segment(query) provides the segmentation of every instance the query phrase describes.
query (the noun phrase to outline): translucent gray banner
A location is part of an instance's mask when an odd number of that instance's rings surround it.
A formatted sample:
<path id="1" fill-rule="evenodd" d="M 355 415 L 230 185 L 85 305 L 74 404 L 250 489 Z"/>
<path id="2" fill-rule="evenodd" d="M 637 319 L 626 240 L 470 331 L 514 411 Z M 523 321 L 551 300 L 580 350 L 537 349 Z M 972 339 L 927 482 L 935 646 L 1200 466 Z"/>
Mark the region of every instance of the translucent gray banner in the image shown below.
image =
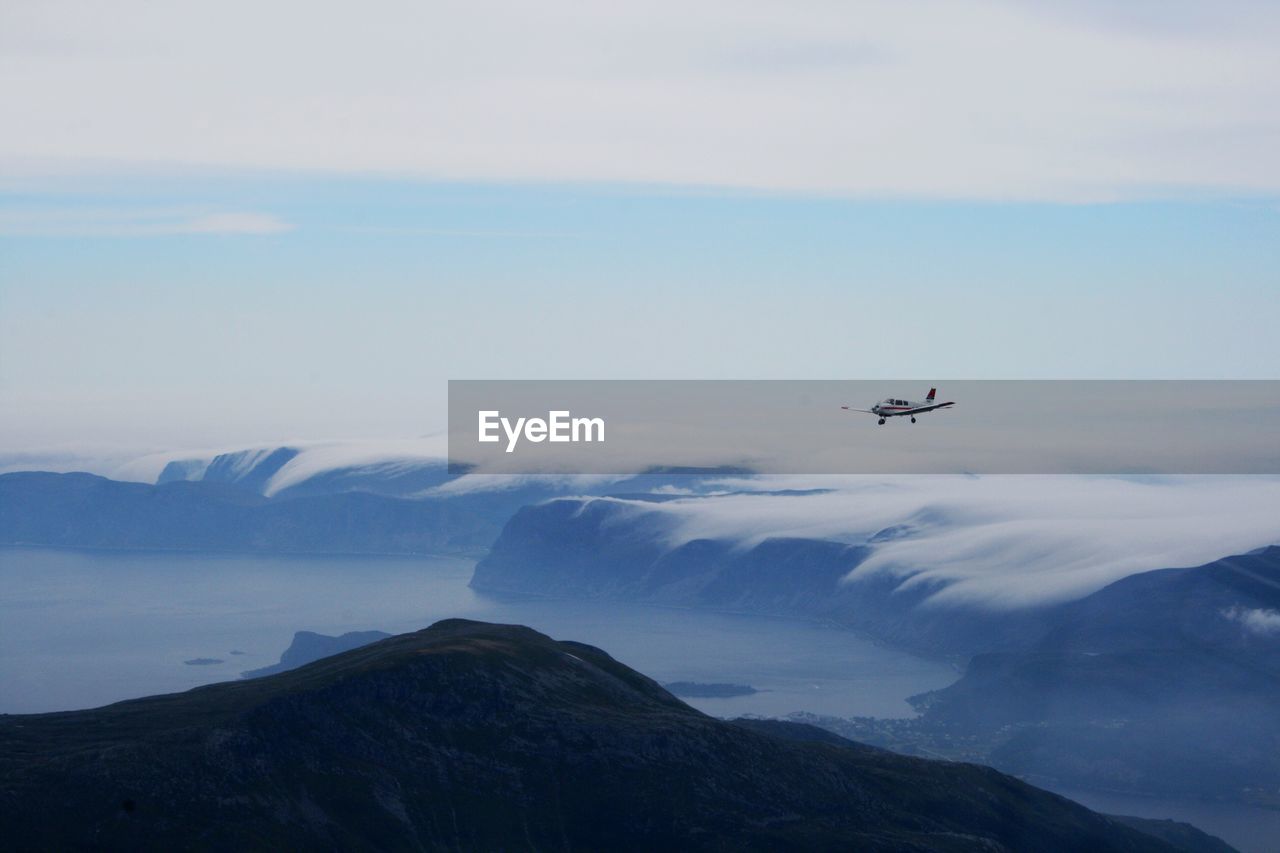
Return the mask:
<path id="1" fill-rule="evenodd" d="M 765 474 L 1069 473 L 1074 474 L 1280 474 L 1280 381 L 921 381 L 821 380 L 709 381 L 629 380 L 456 380 L 449 383 L 449 462 L 454 471 L 503 474 L 635 474 L 658 469 L 738 468 Z"/>

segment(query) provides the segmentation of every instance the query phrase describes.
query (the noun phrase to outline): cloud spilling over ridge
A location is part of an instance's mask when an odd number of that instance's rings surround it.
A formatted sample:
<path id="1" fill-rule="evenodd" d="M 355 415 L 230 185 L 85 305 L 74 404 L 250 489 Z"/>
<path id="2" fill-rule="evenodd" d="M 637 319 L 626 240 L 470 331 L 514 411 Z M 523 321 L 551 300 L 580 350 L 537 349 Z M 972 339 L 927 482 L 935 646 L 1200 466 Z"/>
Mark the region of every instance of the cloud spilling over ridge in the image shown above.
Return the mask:
<path id="1" fill-rule="evenodd" d="M 446 438 L 441 435 L 412 439 L 352 441 L 289 441 L 247 446 L 166 451 L 148 454 L 108 466 L 94 466 L 88 469 L 118 479 L 154 483 L 169 463 L 188 463 L 188 478 L 197 478 L 218 455 L 231 457 L 229 467 L 238 474 L 245 474 L 279 448 L 292 448 L 298 453 L 274 474 L 265 486 L 264 494 L 271 495 L 319 474 L 338 470 L 377 467 L 385 474 L 426 464 L 445 465 Z"/>
<path id="2" fill-rule="evenodd" d="M 576 489 L 586 490 L 615 483 L 627 479 L 623 475 L 551 474 L 510 475 L 506 474 L 466 474 L 429 490 L 424 495 L 443 497 L 484 492 L 507 491 L 529 486 L 551 487 L 570 492 Z"/>
<path id="3" fill-rule="evenodd" d="M 162 451 L 137 456 L 117 451 L 114 455 L 57 451 L 0 455 L 0 472 L 36 469 L 64 471 L 82 470 L 128 481 L 155 483 L 170 463 L 177 463 L 183 469 L 181 479 L 201 479 L 215 459 L 224 456 L 224 472 L 237 479 L 250 474 L 278 450 L 287 449 L 297 453 L 266 481 L 262 492 L 270 497 L 315 477 L 341 471 L 357 471 L 365 474 L 392 477 L 427 466 L 444 468 L 447 464 L 447 434 L 438 434 L 416 438 L 351 441 L 304 440 L 198 449 Z M 463 474 L 408 497 L 446 497 L 475 493 L 509 491 L 535 485 L 563 493 L 591 490 L 630 479 L 630 475 L 548 474 L 518 475 L 486 474 Z M 658 491 L 668 492 L 675 487 L 668 486 Z"/>
<path id="4" fill-rule="evenodd" d="M 263 493 L 269 496 L 319 474 L 340 469 L 377 467 L 382 473 L 389 474 L 427 464 L 445 464 L 446 440 L 443 435 L 422 438 L 390 441 L 349 442 L 318 444 L 301 448 L 297 456 L 284 465 L 269 481 Z"/>
<path id="5" fill-rule="evenodd" d="M 671 548 L 694 539 L 726 540 L 748 548 L 768 538 L 791 537 L 873 544 L 874 553 L 847 576 L 847 582 L 886 574 L 899 578 L 904 588 L 923 583 L 942 586 L 930 599 L 933 604 L 1014 608 L 1081 597 L 1127 575 L 1152 569 L 1193 566 L 1280 542 L 1280 476 L 1114 477 L 1008 475 L 1004 476 L 800 476 L 737 477 L 700 481 L 699 495 L 684 495 L 680 487 L 667 482 L 654 488 L 669 499 L 661 502 L 605 498 L 629 509 L 627 516 L 661 516 Z M 263 487 L 271 495 L 324 473 L 348 469 L 392 475 L 426 465 L 444 465 L 444 436 L 399 441 L 303 442 L 148 455 L 104 472 L 117 478 L 154 482 L 169 462 L 190 462 L 189 476 L 197 477 L 216 455 L 232 454 L 225 469 L 245 475 L 282 445 L 299 451 Z M 437 498 L 540 484 L 562 493 L 599 488 L 617 478 L 468 475 L 431 488 L 425 493 Z M 1276 616 L 1268 611 L 1226 615 L 1258 633 L 1274 630 Z M 9 469 L 54 466 L 40 456 L 9 459 Z"/>
<path id="6" fill-rule="evenodd" d="M 358 471 L 366 474 L 390 477 L 427 466 L 442 467 L 447 464 L 447 436 L 440 435 L 411 439 L 393 440 L 284 442 L 244 447 L 162 452 L 100 465 L 79 465 L 118 479 L 155 483 L 169 463 L 182 463 L 186 479 L 200 479 L 214 459 L 220 456 L 227 457 L 227 470 L 238 477 L 247 475 L 275 451 L 284 448 L 296 450 L 296 454 L 268 479 L 262 493 L 269 497 L 318 476 L 339 471 Z M 584 475 L 503 475 L 474 474 L 458 476 L 413 496 L 422 497 L 445 497 L 483 492 L 504 491 L 539 485 L 570 493 L 577 489 L 590 489 L 626 479 L 618 476 Z M 8 468 L 3 468 L 4 459 L 0 459 L 0 470 L 25 470 L 24 457 L 16 456 Z"/>
<path id="7" fill-rule="evenodd" d="M 766 478 L 724 483 L 748 491 L 647 505 L 643 509 L 669 516 L 671 545 L 699 538 L 728 539 L 748 547 L 770 537 L 803 537 L 862 543 L 879 534 L 872 556 L 848 575 L 847 582 L 884 572 L 902 579 L 903 586 L 939 582 L 946 585 L 929 599 L 934 605 L 978 605 L 1000 609 L 1078 598 L 1127 575 L 1152 569 L 1201 565 L 1221 557 L 1280 542 L 1280 479 L 1268 477 L 1200 477 L 1133 479 L 1061 476 L 921 477 L 891 478 Z M 814 494 L 766 494 L 759 490 L 824 486 L 830 491 Z"/>

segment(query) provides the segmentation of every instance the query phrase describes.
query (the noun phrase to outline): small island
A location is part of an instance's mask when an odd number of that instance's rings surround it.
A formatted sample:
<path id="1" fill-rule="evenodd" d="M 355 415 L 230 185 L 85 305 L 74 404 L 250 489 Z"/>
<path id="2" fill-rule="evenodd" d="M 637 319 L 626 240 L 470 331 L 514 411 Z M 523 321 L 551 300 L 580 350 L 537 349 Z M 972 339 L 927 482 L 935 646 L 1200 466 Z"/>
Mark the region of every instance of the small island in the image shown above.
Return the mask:
<path id="1" fill-rule="evenodd" d="M 184 664 L 190 666 L 201 666 L 216 665 L 224 663 L 223 659 L 207 658 L 202 657 L 186 660 L 185 659 Z"/>
<path id="2" fill-rule="evenodd" d="M 750 695 L 754 695 L 760 691 L 753 687 L 748 685 L 725 683 L 705 683 L 685 681 L 666 683 L 665 688 L 676 696 L 690 698 L 727 698 Z"/>

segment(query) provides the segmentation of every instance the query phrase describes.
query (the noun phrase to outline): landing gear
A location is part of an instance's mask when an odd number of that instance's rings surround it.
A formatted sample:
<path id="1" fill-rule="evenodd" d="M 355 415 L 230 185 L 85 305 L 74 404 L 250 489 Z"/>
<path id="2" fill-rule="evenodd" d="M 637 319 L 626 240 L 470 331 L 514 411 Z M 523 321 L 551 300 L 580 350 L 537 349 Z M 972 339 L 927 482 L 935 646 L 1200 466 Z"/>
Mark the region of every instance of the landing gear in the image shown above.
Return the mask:
<path id="1" fill-rule="evenodd" d="M 885 424 L 885 420 L 884 418 L 880 418 L 878 422 L 880 426 Z"/>
<path id="2" fill-rule="evenodd" d="M 916 419 L 914 416 L 910 418 L 911 423 L 916 423 Z"/>

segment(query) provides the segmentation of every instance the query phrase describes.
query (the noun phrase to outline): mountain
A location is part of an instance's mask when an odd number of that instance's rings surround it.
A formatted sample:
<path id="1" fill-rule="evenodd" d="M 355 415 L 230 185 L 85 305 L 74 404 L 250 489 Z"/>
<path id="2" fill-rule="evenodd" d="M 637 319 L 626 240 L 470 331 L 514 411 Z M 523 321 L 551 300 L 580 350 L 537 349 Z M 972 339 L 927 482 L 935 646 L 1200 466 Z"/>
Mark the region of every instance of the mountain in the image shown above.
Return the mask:
<path id="1" fill-rule="evenodd" d="M 148 456 L 115 468 L 126 479 L 162 484 L 181 481 L 232 484 L 269 497 L 301 497 L 359 491 L 393 497 L 421 497 L 472 473 L 468 465 L 450 465 L 439 442 L 427 439 L 405 441 L 329 443 L 253 447 L 216 453 L 196 453 L 189 456 L 166 454 Z M 476 491 L 522 493 L 529 497 L 516 506 L 564 494 L 598 494 L 614 492 L 608 478 L 569 479 L 552 477 L 483 477 L 453 494 Z M 669 485 L 688 488 L 708 479 L 751 476 L 751 470 L 739 467 L 686 467 L 658 466 L 627 478 L 616 478 L 624 490 L 642 496 Z"/>
<path id="2" fill-rule="evenodd" d="M 0 475 L 0 544 L 32 544 L 64 547 L 301 553 L 396 554 L 478 554 L 489 545 L 517 509 L 569 492 L 699 487 L 700 474 L 656 472 L 622 480 L 583 484 L 560 478 L 477 478 L 465 488 L 431 490 L 446 476 L 444 466 L 434 463 L 392 463 L 324 470 L 268 495 L 261 490 L 294 457 L 289 449 L 220 455 L 209 462 L 195 460 L 199 472 L 178 470 L 172 461 L 156 484 L 113 480 L 86 473 L 17 472 Z"/>
<path id="3" fill-rule="evenodd" d="M 273 665 L 243 672 L 242 678 L 258 678 L 291 670 L 323 658 L 364 646 L 392 636 L 382 631 L 370 630 L 371 631 L 348 632 L 338 636 L 325 635 L 307 631 L 296 632 L 290 645 L 282 654 L 279 662 Z"/>
<path id="4" fill-rule="evenodd" d="M 1232 557 L 1194 568 L 1151 571 L 1122 579 L 1087 597 L 1057 608 L 1043 636 L 1023 651 L 976 655 L 957 684 L 914 699 L 925 714 L 919 726 L 970 734 L 1000 732 L 985 757 L 1005 770 L 1057 779 L 1072 785 L 1179 795 L 1224 796 L 1273 804 L 1280 801 L 1280 642 L 1280 546 Z"/>
<path id="5" fill-rule="evenodd" d="M 422 449 L 407 450 L 393 446 L 378 453 L 378 447 L 320 445 L 296 447 L 288 446 L 254 448 L 169 460 L 155 479 L 156 484 L 185 481 L 232 483 L 263 495 L 300 497 L 359 491 L 394 497 L 413 497 L 455 479 L 459 474 L 450 471 L 445 459 L 421 455 Z"/>
<path id="6" fill-rule="evenodd" d="M 673 537 L 669 515 L 636 502 L 580 499 L 552 501 L 518 511 L 475 570 L 472 585 L 483 591 L 599 598 L 820 619 L 845 625 L 892 645 L 968 663 L 957 684 L 914 699 L 923 718 L 891 726 L 856 721 L 836 730 L 897 748 L 988 762 L 1003 770 L 1072 786 L 1175 796 L 1202 796 L 1280 805 L 1280 608 L 1280 546 L 1187 568 L 1134 573 L 1075 600 L 1007 610 L 927 602 L 939 584 L 911 583 L 885 571 L 845 581 L 884 542 L 912 535 L 906 526 L 884 528 L 857 544 L 793 536 L 748 540 Z"/>
<path id="7" fill-rule="evenodd" d="M 1231 556 L 1192 568 L 1159 570 L 1135 574 L 1113 583 L 1095 593 L 1061 607 L 1053 620 L 1053 625 L 1037 645 L 1037 651 L 1097 653 L 1144 649 L 1192 649 L 1213 648 L 1280 663 L 1280 546 L 1272 546 L 1247 554 Z"/>
<path id="8" fill-rule="evenodd" d="M 1136 573 L 1074 600 L 1046 599 L 1013 606 L 994 607 L 962 599 L 934 600 L 949 581 L 926 574 L 926 563 L 914 575 L 883 571 L 851 575 L 882 548 L 916 536 L 919 517 L 841 540 L 797 536 L 733 537 L 687 537 L 676 529 L 677 516 L 645 501 L 560 498 L 521 508 L 509 520 L 485 557 L 477 564 L 472 585 L 482 591 L 616 600 L 810 618 L 839 623 L 900 648 L 963 661 L 977 653 L 1168 648 L 1168 632 L 1176 629 L 1185 649 L 1223 646 L 1226 642 L 1246 654 L 1260 653 L 1280 631 L 1280 606 L 1271 569 L 1280 550 L 1272 548 L 1193 569 L 1173 569 Z M 700 503 L 709 508 L 723 496 L 683 501 L 686 516 Z M 740 500 L 731 511 L 751 519 L 760 509 Z M 949 560 L 951 552 L 925 551 L 921 559 Z M 1102 644 L 1095 648 L 1088 641 L 1097 634 Z M 1016 574 L 1001 566 L 996 574 Z"/>
<path id="9" fill-rule="evenodd" d="M 0 717 L 0 836 L 17 849 L 332 848 L 423 849 L 763 849 L 1156 851 L 1177 849 L 1172 844 L 987 768 L 904 757 L 822 735 L 796 736 L 797 727 L 742 726 L 704 716 L 596 647 L 556 641 L 527 628 L 451 620 L 274 675 L 75 712 Z"/>
<path id="10" fill-rule="evenodd" d="M 76 547 L 308 553 L 472 553 L 488 543 L 505 518 L 505 506 L 495 513 L 481 501 L 413 500 L 356 492 L 293 498 L 268 498 L 236 484 L 178 481 L 155 485 L 116 481 L 84 473 L 19 472 L 0 475 L 0 543 Z"/>
<path id="11" fill-rule="evenodd" d="M 262 494 L 271 480 L 283 467 L 298 456 L 299 450 L 290 446 L 271 449 L 259 449 L 219 454 L 210 460 L 189 459 L 170 462 L 162 471 L 157 479 L 157 484 L 184 481 L 194 481 L 235 484 Z"/>
<path id="12" fill-rule="evenodd" d="M 975 655 L 959 683 L 930 695 L 926 701 L 932 712 L 995 726 L 1017 721 L 1131 716 L 1153 707 L 1252 699 L 1265 702 L 1280 699 L 1280 547 L 1272 546 L 1252 554 L 1232 556 L 1195 568 L 1158 570 L 1129 576 L 1077 601 L 1065 603 L 1046 616 L 1043 634 L 1022 651 Z"/>

